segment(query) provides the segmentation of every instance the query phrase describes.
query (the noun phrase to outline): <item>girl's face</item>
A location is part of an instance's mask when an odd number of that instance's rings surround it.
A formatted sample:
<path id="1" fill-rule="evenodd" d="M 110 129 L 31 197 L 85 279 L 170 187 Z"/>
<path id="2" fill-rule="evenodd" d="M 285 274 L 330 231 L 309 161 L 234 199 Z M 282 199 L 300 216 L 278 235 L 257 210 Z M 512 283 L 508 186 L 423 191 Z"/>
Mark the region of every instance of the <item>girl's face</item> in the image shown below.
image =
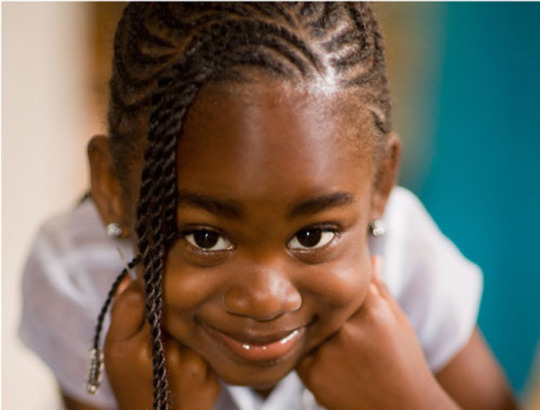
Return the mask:
<path id="1" fill-rule="evenodd" d="M 390 134 L 380 152 L 380 164 L 375 161 L 377 147 L 374 117 L 356 97 L 359 90 L 341 91 L 307 87 L 267 80 L 241 84 L 213 84 L 203 87 L 186 117 L 177 150 L 178 200 L 177 216 L 179 237 L 168 253 L 164 281 L 165 328 L 171 337 L 201 354 L 224 381 L 263 389 L 273 386 L 297 365 L 303 357 L 332 335 L 363 303 L 371 276 L 371 263 L 368 248 L 368 222 L 380 217 L 393 184 L 400 145 L 396 135 Z M 129 201 L 124 209 L 119 181 L 111 171 L 107 140 L 96 136 L 89 145 L 92 180 L 92 195 L 105 223 L 120 221 L 133 232 L 136 203 Z M 128 175 L 129 192 L 138 192 L 141 164 L 134 161 L 132 170 Z"/>
<path id="2" fill-rule="evenodd" d="M 368 223 L 380 215 L 380 193 L 375 185 L 375 130 L 373 117 L 356 104 L 352 93 L 326 93 L 274 82 L 260 84 L 210 85 L 203 88 L 187 116 L 178 148 L 178 202 L 177 217 L 180 236 L 168 254 L 164 281 L 166 329 L 172 337 L 201 354 L 225 382 L 263 388 L 272 386 L 293 369 L 305 355 L 334 333 L 363 304 L 371 274 L 371 263 L 368 248 Z"/>

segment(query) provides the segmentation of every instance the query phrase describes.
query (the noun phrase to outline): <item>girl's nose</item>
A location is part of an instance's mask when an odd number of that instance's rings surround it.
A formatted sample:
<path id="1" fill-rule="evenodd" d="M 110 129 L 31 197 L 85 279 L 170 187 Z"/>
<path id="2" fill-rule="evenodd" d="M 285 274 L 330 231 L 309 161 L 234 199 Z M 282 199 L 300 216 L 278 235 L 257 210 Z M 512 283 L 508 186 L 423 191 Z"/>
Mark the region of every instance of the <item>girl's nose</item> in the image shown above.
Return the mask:
<path id="1" fill-rule="evenodd" d="M 302 299 L 298 290 L 287 275 L 276 269 L 258 267 L 249 271 L 239 277 L 227 290 L 223 296 L 223 306 L 226 311 L 231 314 L 249 317 L 259 321 L 270 321 L 288 312 L 292 312 L 297 310 L 301 307 Z"/>

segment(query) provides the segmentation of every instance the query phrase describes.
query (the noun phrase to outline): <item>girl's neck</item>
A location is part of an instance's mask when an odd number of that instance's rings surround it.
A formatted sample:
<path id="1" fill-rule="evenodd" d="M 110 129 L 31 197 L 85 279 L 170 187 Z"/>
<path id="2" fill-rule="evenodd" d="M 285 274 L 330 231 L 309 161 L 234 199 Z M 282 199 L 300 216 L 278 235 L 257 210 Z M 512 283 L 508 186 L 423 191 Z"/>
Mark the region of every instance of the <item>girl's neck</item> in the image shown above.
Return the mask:
<path id="1" fill-rule="evenodd" d="M 275 386 L 274 386 L 263 389 L 254 389 L 255 392 L 260 396 L 265 399 L 270 395 L 273 390 Z"/>

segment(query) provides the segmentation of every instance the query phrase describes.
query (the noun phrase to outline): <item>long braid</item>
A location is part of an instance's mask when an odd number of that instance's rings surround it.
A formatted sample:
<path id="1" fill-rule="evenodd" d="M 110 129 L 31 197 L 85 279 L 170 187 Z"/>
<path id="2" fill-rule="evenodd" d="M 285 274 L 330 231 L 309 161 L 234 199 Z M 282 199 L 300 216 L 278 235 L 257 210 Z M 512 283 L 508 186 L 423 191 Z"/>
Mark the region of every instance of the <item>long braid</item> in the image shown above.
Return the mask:
<path id="1" fill-rule="evenodd" d="M 358 87 L 360 96 L 372 105 L 377 126 L 385 133 L 390 129 L 390 105 L 385 72 L 382 39 L 371 10 L 365 4 L 284 3 L 174 3 L 135 3 L 126 8 L 116 33 L 109 117 L 109 124 L 114 164 L 128 198 L 137 199 L 136 193 L 129 191 L 127 181 L 135 159 L 145 150 L 136 215 L 136 231 L 146 293 L 146 315 L 151 330 L 154 376 L 154 409 L 167 409 L 169 402 L 166 364 L 161 330 L 163 309 L 163 281 L 167 252 L 176 237 L 176 211 L 177 203 L 176 152 L 178 140 L 181 136 L 183 119 L 201 87 L 210 81 L 249 81 L 248 68 L 260 69 L 274 77 L 306 81 L 317 77 L 328 78 L 341 88 Z"/>
<path id="2" fill-rule="evenodd" d="M 122 280 L 128 275 L 129 269 L 133 269 L 139 262 L 138 258 L 134 258 L 131 262 L 128 263 L 126 268 L 124 268 L 115 280 L 112 285 L 108 293 L 107 298 L 98 316 L 93 343 L 94 348 L 98 349 L 102 329 L 105 316 L 112 301 Z"/>
<path id="3" fill-rule="evenodd" d="M 86 389 L 90 394 L 94 394 L 98 391 L 100 383 L 103 362 L 102 351 L 99 346 L 102 331 L 105 317 L 112 302 L 115 296 L 119 286 L 122 281 L 128 274 L 130 269 L 133 269 L 139 262 L 138 258 L 134 258 L 121 272 L 114 281 L 109 291 L 106 299 L 98 315 L 92 346 L 90 350 L 91 361 L 87 377 Z"/>
<path id="4" fill-rule="evenodd" d="M 186 109 L 175 111 L 164 122 L 162 118 L 168 111 L 159 109 L 164 105 L 168 105 L 168 100 L 163 94 L 163 90 L 167 89 L 169 81 L 161 81 L 162 84 L 152 99 L 154 105 L 150 119 L 148 138 L 148 145 L 145 157 L 138 212 L 139 216 L 136 229 L 138 235 L 144 271 L 143 277 L 145 284 L 147 318 L 150 324 L 153 357 L 154 387 L 154 409 L 167 409 L 168 397 L 167 373 L 161 332 L 163 276 L 164 262 L 167 247 L 172 239 L 170 232 L 171 228 L 175 224 L 174 217 L 176 209 L 176 199 L 170 195 L 172 191 L 176 195 L 175 160 L 176 141 L 180 133 L 181 122 Z M 191 96 L 184 91 L 185 98 L 193 99 L 196 91 L 192 89 Z"/>

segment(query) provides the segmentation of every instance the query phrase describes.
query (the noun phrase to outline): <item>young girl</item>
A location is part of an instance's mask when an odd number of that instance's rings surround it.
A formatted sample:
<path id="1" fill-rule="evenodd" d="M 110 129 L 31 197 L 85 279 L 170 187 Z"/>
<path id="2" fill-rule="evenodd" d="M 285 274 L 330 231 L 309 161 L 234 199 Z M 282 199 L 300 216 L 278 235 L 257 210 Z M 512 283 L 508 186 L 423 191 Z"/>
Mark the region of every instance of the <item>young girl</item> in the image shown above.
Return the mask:
<path id="1" fill-rule="evenodd" d="M 116 296 L 103 352 L 110 393 L 104 380 L 98 396 L 79 395 L 82 380 L 73 380 L 69 354 L 79 335 L 62 319 L 71 337 L 61 361 L 57 345 L 32 337 L 32 313 L 40 309 L 26 301 L 22 336 L 54 367 L 69 408 L 174 409 L 278 409 L 323 408 L 334 409 L 382 408 L 387 409 L 514 408 L 512 397 L 502 375 L 478 331 L 474 330 L 480 287 L 478 272 L 441 236 L 411 194 L 394 187 L 400 150 L 399 138 L 392 132 L 382 39 L 371 11 L 366 4 L 180 3 L 137 3 L 127 6 L 116 33 L 109 117 L 110 138 L 95 137 L 88 147 L 92 176 L 91 196 L 111 238 L 108 250 L 132 241 L 134 280 L 121 275 L 110 294 Z M 75 288 L 87 290 L 68 300 L 93 300 L 105 277 L 89 274 L 111 264 L 103 255 L 81 252 L 105 241 L 88 202 L 68 216 L 51 223 L 42 237 L 67 238 L 81 248 Z M 99 351 L 94 350 L 89 391 L 99 389 Z M 26 300 L 39 288 L 48 289 L 47 279 L 38 285 L 25 277 Z M 26 272 L 47 270 L 41 258 L 31 259 Z M 32 255 L 41 255 L 39 239 Z M 86 313 L 92 302 L 82 303 Z"/>

